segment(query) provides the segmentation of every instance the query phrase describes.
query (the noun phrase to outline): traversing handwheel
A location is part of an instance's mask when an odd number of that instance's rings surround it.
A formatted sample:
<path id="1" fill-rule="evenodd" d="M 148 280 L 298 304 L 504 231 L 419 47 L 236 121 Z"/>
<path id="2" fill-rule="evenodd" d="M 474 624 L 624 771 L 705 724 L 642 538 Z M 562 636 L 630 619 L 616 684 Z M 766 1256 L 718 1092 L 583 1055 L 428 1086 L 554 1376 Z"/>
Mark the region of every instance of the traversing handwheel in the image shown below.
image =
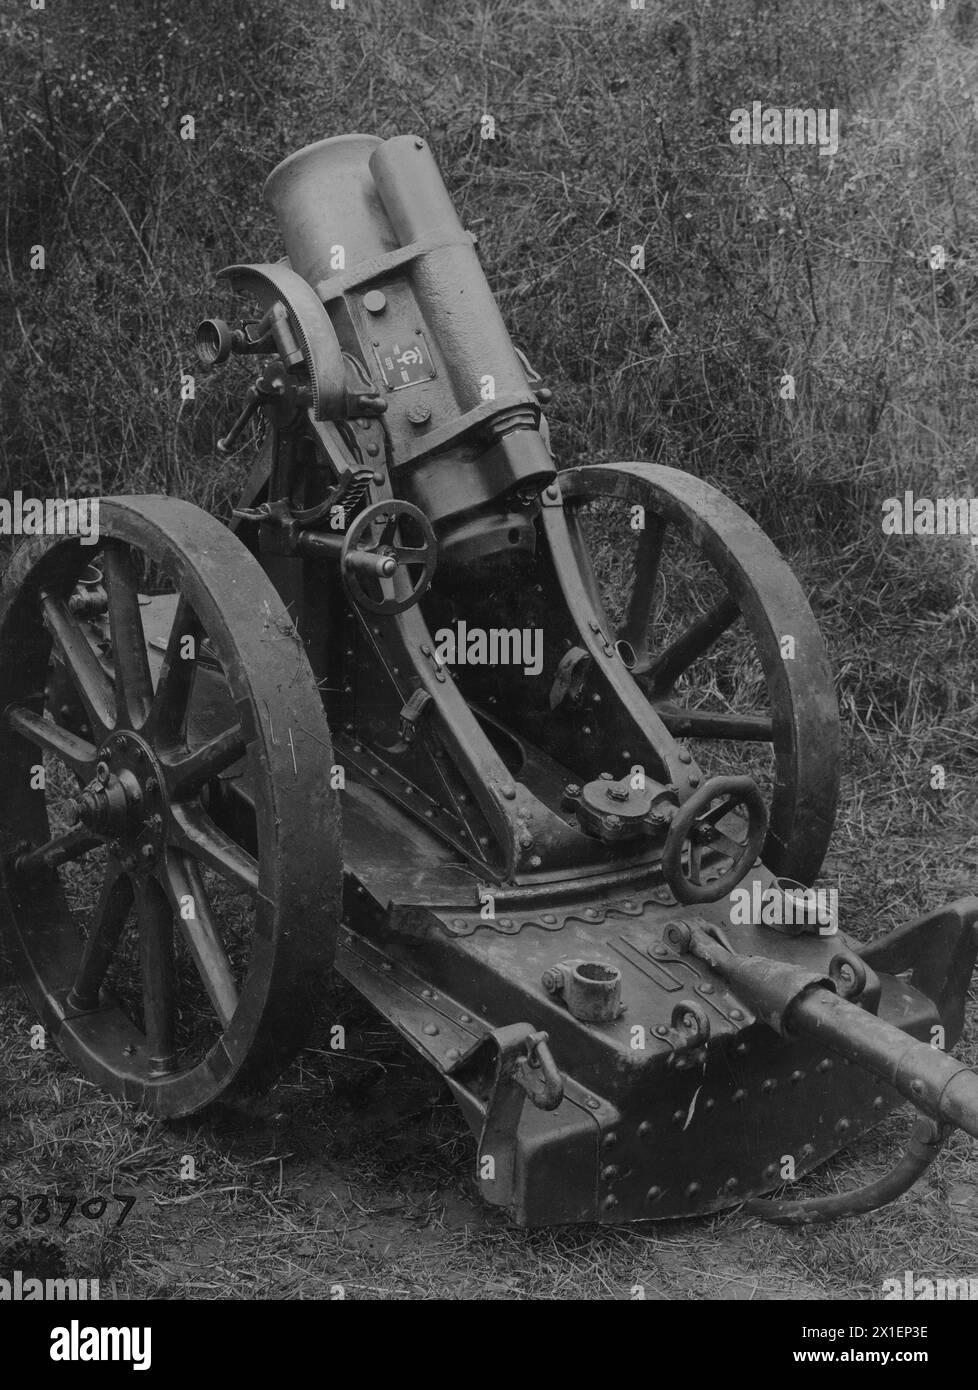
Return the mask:
<path id="1" fill-rule="evenodd" d="M 437 562 L 437 540 L 429 520 L 418 507 L 399 499 L 374 503 L 359 513 L 347 531 L 341 557 L 341 573 L 345 589 L 356 606 L 374 614 L 388 616 L 403 612 L 419 602 L 429 587 Z M 421 539 L 417 545 L 407 545 L 403 532 L 409 528 L 415 530 Z M 364 582 L 375 585 L 375 593 L 368 592 Z"/>
<path id="2" fill-rule="evenodd" d="M 764 843 L 767 827 L 767 810 L 759 789 L 748 775 L 713 778 L 697 790 L 677 811 L 670 824 L 662 855 L 663 877 L 679 902 L 685 904 L 717 901 L 735 888 L 757 858 Z M 746 836 L 739 841 L 721 829 L 721 823 L 741 807 L 746 813 Z M 714 862 L 717 856 L 730 860 L 729 867 L 718 874 L 711 864 L 711 878 L 703 876 L 703 856 L 708 854 Z"/>
<path id="3" fill-rule="evenodd" d="M 275 590 L 241 542 L 215 519 L 177 498 L 129 497 L 102 500 L 100 555 L 105 612 L 78 606 L 79 579 L 93 556 L 72 537 L 32 538 L 16 552 L 0 587 L 0 856 L 6 927 L 23 983 L 59 1046 L 106 1090 L 160 1115 L 186 1115 L 215 1099 L 267 1084 L 291 1060 L 311 1020 L 330 961 L 339 920 L 341 873 L 338 805 L 329 785 L 330 737 L 323 707 L 301 643 Z M 233 785 L 239 814 L 234 826 L 222 813 Z M 68 687 L 75 697 L 51 706 L 50 692 Z"/>

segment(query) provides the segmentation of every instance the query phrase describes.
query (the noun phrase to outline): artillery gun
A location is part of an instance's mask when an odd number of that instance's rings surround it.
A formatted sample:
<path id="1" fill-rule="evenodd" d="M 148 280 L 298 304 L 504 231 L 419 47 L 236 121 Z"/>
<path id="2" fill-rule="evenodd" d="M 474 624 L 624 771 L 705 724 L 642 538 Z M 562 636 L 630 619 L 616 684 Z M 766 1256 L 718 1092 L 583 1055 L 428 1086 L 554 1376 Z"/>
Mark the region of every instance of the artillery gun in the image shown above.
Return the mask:
<path id="1" fill-rule="evenodd" d="M 14 554 L 0 590 L 0 746 L 5 770 L 0 825 L 6 930 L 26 989 L 61 1049 L 106 1090 L 159 1116 L 181 1116 L 273 1081 L 299 1049 L 333 970 L 350 982 L 445 1080 L 478 1138 L 477 1181 L 484 1197 L 526 1224 L 675 1217 L 737 1206 L 788 1223 L 869 1211 L 908 1188 L 955 1125 L 978 1137 L 978 1079 L 947 1051 L 959 1037 L 978 944 L 978 898 L 965 899 L 860 947 L 810 890 L 830 840 L 838 788 L 838 715 L 829 663 L 804 594 L 772 544 L 742 510 L 707 484 L 678 470 L 636 462 L 556 468 L 543 409 L 551 396 L 511 339 L 425 141 L 353 135 L 316 143 L 280 163 L 265 185 L 288 256 L 221 272 L 258 316 L 199 325 L 196 350 L 208 366 L 251 355 L 263 365 L 221 449 L 228 453 L 259 423 L 254 462 L 230 527 L 172 496 L 104 498 L 98 555 L 70 535 L 30 539 Z M 831 1198 L 773 1200 L 789 1155 L 800 1178 L 908 1098 L 920 1114 L 905 1154 L 878 1183 Z"/>

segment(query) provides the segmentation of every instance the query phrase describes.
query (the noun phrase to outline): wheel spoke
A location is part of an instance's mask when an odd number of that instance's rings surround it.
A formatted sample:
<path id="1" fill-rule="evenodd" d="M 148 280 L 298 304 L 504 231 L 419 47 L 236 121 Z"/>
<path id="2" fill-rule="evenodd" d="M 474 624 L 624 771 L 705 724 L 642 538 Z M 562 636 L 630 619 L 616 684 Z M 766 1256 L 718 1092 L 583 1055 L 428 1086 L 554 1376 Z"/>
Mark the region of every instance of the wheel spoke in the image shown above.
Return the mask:
<path id="1" fill-rule="evenodd" d="M 152 704 L 153 690 L 137 591 L 128 550 L 117 543 L 106 544 L 103 553 L 104 577 L 107 591 L 115 677 L 117 718 L 119 723 L 135 728 L 141 727 L 145 722 Z"/>
<path id="2" fill-rule="evenodd" d="M 5 711 L 4 722 L 7 727 L 21 734 L 32 743 L 55 756 L 85 782 L 90 781 L 94 774 L 96 757 L 96 749 L 91 743 L 52 723 L 22 706 L 12 706 Z"/>
<path id="3" fill-rule="evenodd" d="M 82 1011 L 96 1010 L 99 1005 L 99 991 L 130 913 L 134 897 L 132 881 L 121 869 L 116 861 L 110 860 L 84 948 L 78 971 L 67 1001 L 70 1007 Z"/>
<path id="4" fill-rule="evenodd" d="M 687 709 L 668 702 L 655 702 L 655 709 L 668 731 L 676 737 L 693 737 L 751 742 L 774 742 L 774 726 L 772 717 L 757 711 L 743 713 L 729 712 L 716 712 L 698 709 Z"/>
<path id="5" fill-rule="evenodd" d="M 240 728 L 234 726 L 182 757 L 167 764 L 168 782 L 172 793 L 188 798 L 224 770 L 242 758 L 246 752 L 246 744 Z"/>
<path id="6" fill-rule="evenodd" d="M 647 517 L 647 525 L 640 535 L 629 602 L 625 621 L 619 633 L 619 639 L 629 642 L 640 662 L 647 656 L 650 619 L 655 596 L 655 590 L 667 525 L 665 519 L 654 514 Z"/>
<path id="7" fill-rule="evenodd" d="M 651 682 L 654 692 L 664 693 L 671 690 L 676 681 L 694 662 L 705 654 L 719 638 L 740 616 L 739 606 L 730 596 L 726 596 L 704 615 L 691 624 L 687 631 L 643 668 L 637 667 L 634 673 Z"/>
<path id="8" fill-rule="evenodd" d="M 166 1075 L 176 1069 L 175 1042 L 175 985 L 173 929 L 173 913 L 160 885 L 151 877 L 140 883 L 137 904 L 139 922 L 144 1018 L 148 1069 L 152 1076 Z"/>
<path id="9" fill-rule="evenodd" d="M 61 649 L 67 672 L 84 706 L 94 736 L 111 729 L 115 723 L 115 698 L 111 682 L 77 620 L 62 599 L 52 594 L 44 594 L 41 601 L 43 620 Z"/>
<path id="10" fill-rule="evenodd" d="M 65 863 L 77 859 L 102 842 L 100 838 L 84 827 L 78 826 L 73 829 L 53 838 L 42 845 L 18 856 L 14 862 L 15 873 L 25 874 L 45 869 L 56 869 Z"/>
<path id="11" fill-rule="evenodd" d="M 237 1007 L 238 995 L 229 960 L 214 923 L 208 896 L 196 863 L 192 858 L 177 851 L 170 856 L 167 868 L 167 888 L 179 925 L 185 936 L 205 988 L 223 1027 L 227 1027 Z"/>
<path id="12" fill-rule="evenodd" d="M 167 647 L 159 677 L 149 721 L 163 747 L 183 741 L 193 680 L 204 634 L 200 620 L 182 594 L 175 610 Z M 189 638 L 194 655 L 185 655 Z"/>
<path id="13" fill-rule="evenodd" d="M 199 807 L 176 803 L 171 805 L 171 839 L 176 846 L 207 865 L 230 882 L 240 892 L 258 892 L 259 869 L 257 860 L 238 845 L 209 818 Z"/>

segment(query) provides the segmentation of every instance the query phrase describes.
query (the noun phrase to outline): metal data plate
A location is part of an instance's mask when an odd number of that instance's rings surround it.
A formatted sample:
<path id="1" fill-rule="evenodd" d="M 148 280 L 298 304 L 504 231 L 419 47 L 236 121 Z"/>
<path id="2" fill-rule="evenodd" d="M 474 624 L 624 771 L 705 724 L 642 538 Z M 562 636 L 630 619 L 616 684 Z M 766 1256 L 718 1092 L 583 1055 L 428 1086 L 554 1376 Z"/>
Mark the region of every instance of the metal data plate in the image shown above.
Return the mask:
<path id="1" fill-rule="evenodd" d="M 436 374 L 430 351 L 423 332 L 416 330 L 414 334 L 400 335 L 396 338 L 387 338 L 373 348 L 386 388 L 393 391 L 434 379 Z"/>

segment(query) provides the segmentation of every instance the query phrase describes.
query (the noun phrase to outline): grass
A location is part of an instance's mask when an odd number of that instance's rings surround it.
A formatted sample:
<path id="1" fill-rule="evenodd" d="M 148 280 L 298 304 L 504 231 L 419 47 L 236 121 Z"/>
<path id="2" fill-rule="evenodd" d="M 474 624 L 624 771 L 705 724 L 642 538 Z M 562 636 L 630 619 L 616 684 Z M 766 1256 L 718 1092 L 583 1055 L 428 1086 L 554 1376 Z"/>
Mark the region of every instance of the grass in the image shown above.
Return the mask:
<path id="1" fill-rule="evenodd" d="M 775 538 L 812 599 L 834 662 L 845 727 L 841 816 L 823 877 L 840 888 L 843 926 L 864 939 L 973 889 L 978 877 L 977 549 L 953 540 L 882 537 L 881 501 L 908 488 L 923 496 L 965 495 L 974 489 L 978 138 L 974 5 L 958 0 L 937 18 L 918 0 L 781 1 L 695 0 L 677 16 L 652 2 L 640 13 L 615 0 L 505 0 L 461 7 L 420 0 L 272 4 L 233 0 L 216 8 L 156 0 L 128 17 L 125 44 L 104 41 L 124 20 L 115 0 L 0 18 L 0 176 L 4 180 L 0 300 L 0 492 L 174 492 L 226 516 L 245 473 L 248 451 L 217 461 L 213 445 L 236 411 L 246 372 L 196 376 L 194 401 L 179 399 L 196 319 L 232 307 L 212 276 L 223 264 L 280 255 L 278 235 L 258 193 L 276 160 L 314 138 L 356 130 L 428 136 L 516 339 L 553 386 L 552 437 L 562 463 L 641 457 L 690 469 L 732 494 Z M 978 1163 L 959 1137 L 919 1187 L 889 1210 L 817 1232 L 780 1232 L 739 1216 L 628 1230 L 515 1231 L 475 1202 L 470 1182 L 473 1148 L 452 1106 L 392 1035 L 339 986 L 309 1049 L 268 1098 L 183 1125 L 157 1123 L 105 1099 L 54 1052 L 31 1052 L 28 1015 L 7 963 L 0 960 L 0 1167 L 5 1191 L 137 1189 L 141 1200 L 123 1228 L 80 1221 L 42 1250 L 39 1231 L 9 1233 L 0 1264 L 56 1261 L 102 1277 L 117 1294 L 178 1297 L 325 1297 L 336 1282 L 352 1297 L 627 1298 L 636 1284 L 661 1299 L 878 1297 L 884 1278 L 904 1271 L 956 1278 L 978 1272 Z M 754 100 L 840 107 L 843 141 L 834 161 L 800 150 L 736 150 L 726 141 L 728 111 Z M 812 1192 L 863 1181 L 881 1170 L 908 1123 L 902 1115 L 806 1185 Z M 330 1052 L 328 1024 L 348 1022 L 349 1053 Z M 974 1008 L 960 1055 L 978 1063 Z M 182 114 L 195 115 L 196 140 L 179 139 Z M 41 243 L 47 268 L 29 271 L 31 248 Z M 484 114 L 496 118 L 496 140 L 479 138 Z M 196 1158 L 196 1179 L 178 1176 L 185 1154 Z M 795 399 L 780 399 L 783 374 L 795 377 Z M 945 247 L 945 269 L 930 269 L 933 246 Z M 644 248 L 645 269 L 628 273 L 635 247 Z M 945 768 L 946 787 L 931 788 L 933 765 Z"/>

